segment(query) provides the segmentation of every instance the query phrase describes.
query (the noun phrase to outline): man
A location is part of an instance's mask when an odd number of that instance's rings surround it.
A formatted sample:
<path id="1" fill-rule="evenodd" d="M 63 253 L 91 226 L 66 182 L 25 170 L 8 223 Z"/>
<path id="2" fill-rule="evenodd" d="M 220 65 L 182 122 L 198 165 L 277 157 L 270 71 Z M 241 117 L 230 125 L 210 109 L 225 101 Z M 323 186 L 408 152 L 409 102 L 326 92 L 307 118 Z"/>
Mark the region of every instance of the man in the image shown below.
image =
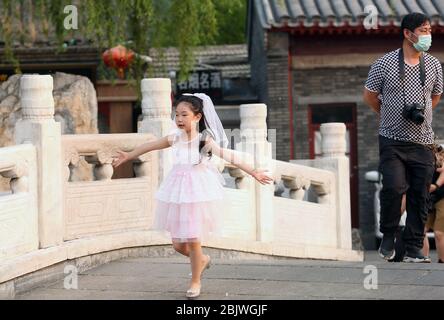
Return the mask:
<path id="1" fill-rule="evenodd" d="M 381 212 L 380 229 L 383 236 L 378 254 L 387 261 L 395 257 L 395 233 L 399 224 L 401 203 L 403 194 L 407 193 L 407 213 L 406 226 L 402 235 L 406 251 L 403 262 L 430 262 L 429 258 L 422 254 L 425 221 L 427 216 L 427 208 L 428 192 L 434 170 L 434 157 L 431 147 L 434 141 L 434 134 L 432 128 L 432 110 L 438 103 L 443 90 L 442 66 L 437 59 L 426 53 L 431 45 L 431 26 L 428 17 L 419 13 L 411 13 L 404 17 L 401 24 L 401 32 L 403 39 L 402 47 L 379 58 L 372 66 L 365 85 L 364 100 L 380 117 L 379 137 L 380 169 L 383 179 L 383 187 L 380 193 Z"/>

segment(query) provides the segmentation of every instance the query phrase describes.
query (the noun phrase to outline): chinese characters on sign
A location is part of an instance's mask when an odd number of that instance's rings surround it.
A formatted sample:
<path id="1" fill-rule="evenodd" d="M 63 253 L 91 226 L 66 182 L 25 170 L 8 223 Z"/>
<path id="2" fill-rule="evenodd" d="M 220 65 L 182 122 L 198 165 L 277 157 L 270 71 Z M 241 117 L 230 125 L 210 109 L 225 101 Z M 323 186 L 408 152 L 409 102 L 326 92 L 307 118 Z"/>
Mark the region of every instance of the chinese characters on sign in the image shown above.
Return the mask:
<path id="1" fill-rule="evenodd" d="M 203 71 L 198 71 L 192 72 L 189 76 L 187 81 L 181 82 L 177 84 L 177 94 L 188 93 L 196 93 L 198 92 L 207 94 L 213 98 L 217 99 L 222 97 L 222 77 L 220 71 L 210 70 Z"/>

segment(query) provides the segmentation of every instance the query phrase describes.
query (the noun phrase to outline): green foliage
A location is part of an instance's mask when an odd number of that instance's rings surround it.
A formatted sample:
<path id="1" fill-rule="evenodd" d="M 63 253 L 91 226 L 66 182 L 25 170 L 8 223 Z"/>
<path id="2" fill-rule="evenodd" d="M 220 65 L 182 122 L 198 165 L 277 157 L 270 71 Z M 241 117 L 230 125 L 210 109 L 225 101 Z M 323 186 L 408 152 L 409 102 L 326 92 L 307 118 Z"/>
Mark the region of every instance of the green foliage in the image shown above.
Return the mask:
<path id="1" fill-rule="evenodd" d="M 216 0 L 214 1 L 216 15 L 216 19 L 218 23 L 217 31 L 218 33 L 215 40 L 217 44 L 238 44 L 245 43 L 246 40 L 245 35 L 247 8 L 247 0 Z"/>
<path id="2" fill-rule="evenodd" d="M 58 45 L 59 52 L 65 49 L 73 39 L 85 39 L 102 51 L 120 44 L 125 46 L 140 55 L 147 55 L 150 48 L 160 48 L 174 45 L 180 52 L 180 74 L 185 75 L 192 69 L 194 60 L 193 47 L 202 45 L 244 42 L 244 35 L 246 0 L 0 0 L 0 40 L 4 41 L 5 58 L 19 70 L 19 63 L 13 53 L 13 47 L 32 44 L 38 36 L 46 35 L 47 40 Z M 76 5 L 79 17 L 78 30 L 66 30 L 63 23 L 68 14 L 64 12 L 65 5 Z M 138 80 L 142 77 L 146 67 L 138 55 L 127 75 L 128 77 Z"/>

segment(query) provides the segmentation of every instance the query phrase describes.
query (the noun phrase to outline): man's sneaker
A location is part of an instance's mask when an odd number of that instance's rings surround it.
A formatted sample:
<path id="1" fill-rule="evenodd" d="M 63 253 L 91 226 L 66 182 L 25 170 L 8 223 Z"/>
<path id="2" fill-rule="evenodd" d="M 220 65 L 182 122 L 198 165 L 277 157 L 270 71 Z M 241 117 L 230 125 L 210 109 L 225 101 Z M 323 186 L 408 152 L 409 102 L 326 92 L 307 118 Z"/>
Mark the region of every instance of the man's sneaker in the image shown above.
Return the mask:
<path id="1" fill-rule="evenodd" d="M 390 260 L 394 259 L 396 253 L 395 250 L 395 236 L 393 235 L 383 235 L 383 236 L 380 247 L 378 251 L 380 257 L 386 260 Z"/>
<path id="2" fill-rule="evenodd" d="M 409 249 L 411 250 L 407 250 L 403 262 L 412 263 L 431 263 L 431 261 L 430 257 L 426 256 L 423 255 L 421 250 L 417 249 Z"/>

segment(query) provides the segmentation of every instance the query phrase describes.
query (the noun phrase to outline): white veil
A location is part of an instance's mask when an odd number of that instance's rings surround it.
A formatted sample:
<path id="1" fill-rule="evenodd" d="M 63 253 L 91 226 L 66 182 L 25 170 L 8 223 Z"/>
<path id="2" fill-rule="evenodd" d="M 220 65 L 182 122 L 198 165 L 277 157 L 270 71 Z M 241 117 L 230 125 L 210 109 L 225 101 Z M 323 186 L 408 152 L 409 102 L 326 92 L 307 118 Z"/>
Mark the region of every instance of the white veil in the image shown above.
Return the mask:
<path id="1" fill-rule="evenodd" d="M 226 134 L 222 124 L 216 111 L 213 103 L 211 99 L 208 95 L 202 93 L 190 94 L 186 93 L 182 95 L 195 96 L 203 101 L 203 111 L 206 122 L 207 129 L 211 134 L 217 144 L 222 148 L 227 148 L 229 142 Z M 177 130 L 181 130 L 177 126 L 175 122 L 175 117 L 173 118 L 172 131 L 170 132 L 177 132 Z"/>

